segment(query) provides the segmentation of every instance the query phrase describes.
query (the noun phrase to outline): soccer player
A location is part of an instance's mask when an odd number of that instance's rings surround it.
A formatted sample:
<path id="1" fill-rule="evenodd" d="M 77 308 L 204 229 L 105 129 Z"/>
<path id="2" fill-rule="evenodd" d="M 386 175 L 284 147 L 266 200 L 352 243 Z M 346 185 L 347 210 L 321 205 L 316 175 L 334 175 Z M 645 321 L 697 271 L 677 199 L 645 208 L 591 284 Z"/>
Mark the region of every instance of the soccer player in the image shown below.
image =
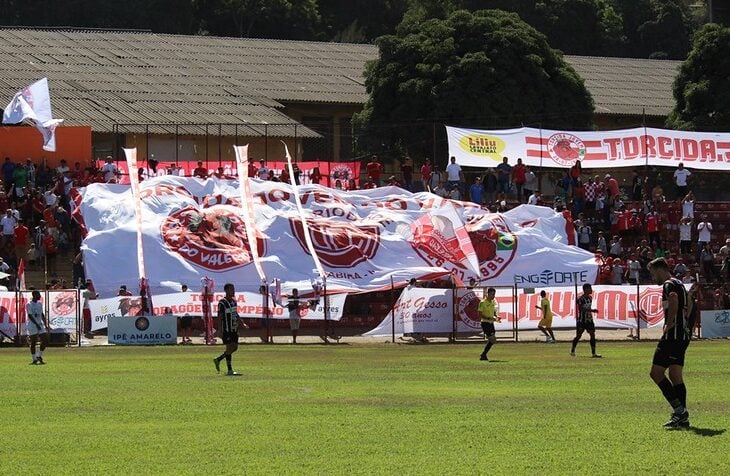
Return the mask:
<path id="1" fill-rule="evenodd" d="M 543 289 L 540 294 L 541 297 L 540 306 L 534 306 L 542 311 L 542 318 L 538 324 L 538 328 L 546 337 L 546 343 L 556 343 L 552 328 L 552 324 L 553 314 L 552 314 L 550 302 L 546 296 L 546 293 Z"/>
<path id="2" fill-rule="evenodd" d="M 232 355 L 238 348 L 238 334 L 239 316 L 237 312 L 237 306 L 235 298 L 235 289 L 233 283 L 226 283 L 224 287 L 225 296 L 218 303 L 218 317 L 221 323 L 222 340 L 226 347 L 224 353 L 213 359 L 216 370 L 220 374 L 220 362 L 225 359 L 227 367 L 227 376 L 239 376 L 242 375 L 232 369 Z"/>
<path id="3" fill-rule="evenodd" d="M 30 339 L 30 351 L 32 355 L 32 365 L 42 365 L 46 363 L 43 360 L 42 355 L 48 343 L 48 335 L 50 328 L 46 317 L 44 313 L 43 305 L 40 301 L 41 297 L 41 292 L 35 289 L 32 293 L 32 300 L 26 304 L 26 308 L 28 320 L 27 324 L 27 328 Z M 40 350 L 36 353 L 36 345 L 40 337 Z"/>
<path id="4" fill-rule="evenodd" d="M 570 355 L 575 356 L 576 347 L 584 331 L 588 331 L 590 338 L 590 343 L 592 354 L 592 358 L 601 358 L 602 356 L 596 353 L 595 326 L 593 319 L 593 314 L 599 311 L 592 308 L 592 285 L 586 282 L 583 286 L 583 295 L 577 300 L 577 304 L 579 315 L 576 324 L 576 336 L 573 340 Z"/>
<path id="5" fill-rule="evenodd" d="M 480 360 L 488 361 L 488 357 L 487 355 L 492 346 L 496 343 L 496 332 L 494 322 L 501 322 L 499 315 L 499 307 L 495 298 L 496 290 L 490 287 L 487 291 L 487 296 L 481 300 L 478 306 L 478 311 L 481 318 L 481 324 L 487 343 L 483 351 L 480 356 Z"/>
<path id="6" fill-rule="evenodd" d="M 663 286 L 662 293 L 662 301 L 665 321 L 662 335 L 656 349 L 653 359 L 650 376 L 660 389 L 663 395 L 672 407 L 673 412 L 669 421 L 664 424 L 666 429 L 685 428 L 690 427 L 689 416 L 686 406 L 686 389 L 683 379 L 683 369 L 685 354 L 691 338 L 692 324 L 687 317 L 691 315 L 692 309 L 688 309 L 691 301 L 681 281 L 671 275 L 668 264 L 664 258 L 657 258 L 650 262 L 647 266 L 655 283 Z"/>

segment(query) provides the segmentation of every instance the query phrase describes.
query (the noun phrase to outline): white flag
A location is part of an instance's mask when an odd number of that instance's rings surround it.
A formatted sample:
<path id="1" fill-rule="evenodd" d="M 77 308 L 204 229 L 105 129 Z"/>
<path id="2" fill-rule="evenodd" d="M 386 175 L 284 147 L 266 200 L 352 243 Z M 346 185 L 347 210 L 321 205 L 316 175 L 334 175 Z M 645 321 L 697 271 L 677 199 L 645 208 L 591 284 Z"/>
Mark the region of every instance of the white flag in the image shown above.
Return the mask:
<path id="1" fill-rule="evenodd" d="M 44 143 L 43 149 L 47 151 L 55 151 L 55 129 L 64 119 L 53 119 L 47 78 L 43 78 L 20 91 L 15 95 L 4 111 L 2 123 L 7 124 L 15 124 L 26 122 L 34 125 L 42 134 Z"/>

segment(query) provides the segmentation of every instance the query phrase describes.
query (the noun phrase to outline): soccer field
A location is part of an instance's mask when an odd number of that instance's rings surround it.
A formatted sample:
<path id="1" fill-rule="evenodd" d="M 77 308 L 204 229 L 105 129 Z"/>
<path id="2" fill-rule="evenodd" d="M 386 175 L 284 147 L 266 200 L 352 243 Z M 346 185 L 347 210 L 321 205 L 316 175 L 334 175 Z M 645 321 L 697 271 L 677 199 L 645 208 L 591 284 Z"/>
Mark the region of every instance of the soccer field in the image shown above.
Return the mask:
<path id="1" fill-rule="evenodd" d="M 661 429 L 671 410 L 647 375 L 655 343 L 598 343 L 604 359 L 590 359 L 587 341 L 580 344 L 576 358 L 569 357 L 569 344 L 499 344 L 492 349 L 489 362 L 478 361 L 481 345 L 401 345 L 387 344 L 242 346 L 234 356 L 234 367 L 243 377 L 216 375 L 212 359 L 223 347 L 185 346 L 181 347 L 46 349 L 46 366 L 30 366 L 28 349 L 0 348 L 4 412 L 0 474 L 163 474 L 516 474 L 730 474 L 730 341 L 693 342 L 688 351 L 685 370 L 692 429 L 671 432 Z"/>

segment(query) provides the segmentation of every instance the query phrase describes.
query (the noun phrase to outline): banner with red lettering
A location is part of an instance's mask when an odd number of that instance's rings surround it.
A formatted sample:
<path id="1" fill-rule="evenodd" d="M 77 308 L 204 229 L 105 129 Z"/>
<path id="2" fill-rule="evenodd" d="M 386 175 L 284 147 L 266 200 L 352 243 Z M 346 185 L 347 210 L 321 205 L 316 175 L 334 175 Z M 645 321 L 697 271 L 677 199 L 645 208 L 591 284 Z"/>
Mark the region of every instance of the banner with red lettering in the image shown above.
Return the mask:
<path id="1" fill-rule="evenodd" d="M 494 167 L 502 162 L 502 157 L 508 157 L 510 165 L 514 165 L 519 157 L 528 166 L 568 168 L 580 159 L 583 169 L 598 168 L 637 167 L 646 165 L 676 167 L 679 162 L 683 162 L 685 167 L 692 169 L 715 170 L 730 170 L 730 133 L 718 133 L 683 131 L 649 128 L 637 128 L 608 131 L 561 131 L 531 128 L 496 130 L 466 129 L 446 126 L 450 156 L 455 156 L 459 165 L 479 167 Z"/>
<path id="2" fill-rule="evenodd" d="M 317 168 L 322 177 L 319 183 L 325 186 L 347 190 L 354 188 L 349 180 L 359 183 L 360 170 L 361 166 L 360 162 L 339 162 L 317 161 L 296 162 L 301 172 L 300 179 L 300 184 L 312 184 L 311 175 Z M 189 177 L 193 176 L 194 170 L 197 166 L 197 162 L 189 161 L 162 161 L 158 163 L 154 171 L 145 160 L 139 160 L 137 173 L 144 180 L 155 177 L 169 175 Z M 203 163 L 207 176 L 214 176 L 222 168 L 223 177 L 234 178 L 238 176 L 237 167 L 235 161 L 223 161 L 211 160 Z M 278 179 L 286 166 L 286 161 L 267 161 L 266 166 L 273 171 L 273 176 Z M 115 162 L 122 176 L 119 183 L 129 184 L 129 171 L 125 160 Z M 101 160 L 96 160 L 96 167 L 101 168 L 105 162 Z M 260 166 L 257 161 L 254 166 Z"/>
<path id="3" fill-rule="evenodd" d="M 107 328 L 109 317 L 126 317 L 138 315 L 141 309 L 141 301 L 139 296 L 116 296 L 108 299 L 89 300 L 89 305 L 93 331 Z M 173 293 L 153 296 L 154 310 L 154 315 L 171 315 L 180 317 L 185 315 L 196 316 L 203 316 L 203 306 L 201 293 L 186 292 L 184 293 Z M 255 319 L 264 317 L 264 304 L 262 295 L 250 292 L 236 292 L 237 312 L 241 318 Z M 325 320 L 324 297 L 315 300 L 306 301 L 312 305 L 299 311 L 302 320 Z M 339 321 L 342 317 L 346 294 L 339 294 L 327 297 L 328 315 L 327 320 Z M 275 319 L 289 319 L 287 307 L 275 304 L 269 297 L 269 317 Z M 224 293 L 216 293 L 210 305 L 212 316 L 216 317 L 218 301 L 224 297 Z"/>
<path id="4" fill-rule="evenodd" d="M 314 185 L 297 187 L 314 249 L 325 270 L 327 293 L 370 291 L 405 285 L 410 279 L 429 280 L 451 274 L 466 283 L 471 278 L 494 285 L 537 282 L 549 286 L 596 281 L 598 265 L 594 254 L 575 247 L 575 230 L 570 218 L 549 208 L 524 205 L 503 214 L 494 214 L 472 203 L 448 200 L 426 192 L 415 194 L 393 186 L 346 192 Z M 262 281 L 254 267 L 243 218 L 238 181 L 164 176 L 143 181 L 140 185 L 144 260 L 153 294 L 177 292 L 182 284 L 197 283 L 205 275 L 221 285 L 231 281 L 239 291 L 257 291 Z M 136 248 L 133 244 L 136 234 L 134 207 L 128 185 L 93 184 L 79 191 L 79 206 L 75 213 L 88 231 L 82 245 L 86 275 L 94 281 L 96 290 L 103 296 L 112 296 L 122 283 L 128 285 L 138 280 Z M 257 250 L 267 281 L 280 278 L 286 295 L 295 287 L 307 298 L 312 290 L 312 278 L 319 277 L 289 184 L 254 179 L 250 182 Z"/>
<path id="5" fill-rule="evenodd" d="M 395 315 L 395 334 L 422 333 L 451 333 L 454 325 L 454 303 L 456 306 L 456 328 L 458 333 L 481 333 L 481 321 L 478 311 L 479 301 L 483 298 L 486 288 L 458 289 L 455 304 L 451 289 L 414 288 L 406 287 L 402 292 L 393 309 L 376 328 L 364 335 L 371 336 L 389 336 L 392 332 L 392 315 Z M 640 286 L 638 292 L 636 286 L 594 286 L 593 307 L 599 311 L 593 319 L 598 328 L 636 328 L 638 322 L 642 328 L 663 326 L 662 289 L 656 286 Z M 541 298 L 538 288 L 534 294 L 528 294 L 519 289 L 515 304 L 513 288 L 497 287 L 496 294 L 501 322 L 494 324 L 498 331 L 513 330 L 515 319 L 519 330 L 536 330 L 543 313 L 538 308 Z M 553 313 L 552 327 L 556 329 L 575 328 L 576 302 L 582 291 L 576 296 L 574 287 L 544 288 Z M 642 310 L 641 317 L 637 318 L 637 309 Z"/>

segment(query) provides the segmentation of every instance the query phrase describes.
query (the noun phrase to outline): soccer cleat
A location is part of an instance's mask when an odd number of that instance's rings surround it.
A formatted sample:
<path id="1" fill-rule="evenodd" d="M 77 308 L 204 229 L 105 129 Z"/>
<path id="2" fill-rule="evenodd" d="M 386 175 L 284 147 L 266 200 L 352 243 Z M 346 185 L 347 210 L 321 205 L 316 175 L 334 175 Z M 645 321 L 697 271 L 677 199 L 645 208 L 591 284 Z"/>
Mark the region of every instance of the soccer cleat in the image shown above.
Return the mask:
<path id="1" fill-rule="evenodd" d="M 35 359 L 29 364 L 32 365 L 38 365 L 38 363 L 36 359 Z"/>
<path id="2" fill-rule="evenodd" d="M 680 429 L 689 428 L 690 424 L 689 419 L 689 412 L 685 410 L 682 414 L 672 413 L 670 420 L 663 425 L 664 428 L 669 429 Z"/>
<path id="3" fill-rule="evenodd" d="M 548 342 L 550 344 L 556 344 L 556 340 L 551 338 Z"/>
<path id="4" fill-rule="evenodd" d="M 481 356 L 480 354 L 480 359 L 478 360 L 483 361 L 488 361 L 488 360 L 487 356 L 482 354 Z"/>
<path id="5" fill-rule="evenodd" d="M 602 355 L 598 354 L 592 354 L 592 358 L 602 358 Z"/>
<path id="6" fill-rule="evenodd" d="M 38 357 L 37 359 L 37 363 L 40 365 L 45 365 L 45 363 L 42 358 L 43 357 Z"/>
<path id="7" fill-rule="evenodd" d="M 217 373 L 220 373 L 220 361 L 216 358 L 213 359 L 213 360 Z"/>
<path id="8" fill-rule="evenodd" d="M 570 356 L 575 357 L 576 355 L 575 351 L 571 351 L 570 354 Z"/>
<path id="9" fill-rule="evenodd" d="M 227 373 L 227 376 L 241 376 L 241 374 L 235 371 L 231 370 L 230 369 Z"/>

